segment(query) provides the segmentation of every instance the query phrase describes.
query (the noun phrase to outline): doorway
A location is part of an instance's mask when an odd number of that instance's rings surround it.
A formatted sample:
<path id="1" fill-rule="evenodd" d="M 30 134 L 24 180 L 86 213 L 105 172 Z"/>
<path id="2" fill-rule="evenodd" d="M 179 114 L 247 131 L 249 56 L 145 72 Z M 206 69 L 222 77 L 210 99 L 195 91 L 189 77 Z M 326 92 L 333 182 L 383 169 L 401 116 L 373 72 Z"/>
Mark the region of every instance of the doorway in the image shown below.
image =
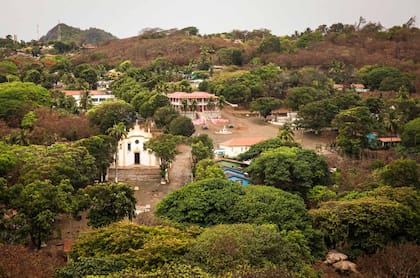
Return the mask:
<path id="1" fill-rule="evenodd" d="M 139 163 L 140 165 L 140 153 L 136 153 L 138 152 L 134 153 L 134 164 L 138 165 Z"/>

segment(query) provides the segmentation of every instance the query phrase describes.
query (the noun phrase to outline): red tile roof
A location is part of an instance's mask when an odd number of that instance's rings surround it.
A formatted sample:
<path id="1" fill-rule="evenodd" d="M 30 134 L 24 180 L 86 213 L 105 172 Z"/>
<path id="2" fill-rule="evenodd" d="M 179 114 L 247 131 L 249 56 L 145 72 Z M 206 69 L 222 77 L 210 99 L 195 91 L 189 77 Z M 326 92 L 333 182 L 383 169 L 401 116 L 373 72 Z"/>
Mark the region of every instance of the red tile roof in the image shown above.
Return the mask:
<path id="1" fill-rule="evenodd" d="M 248 137 L 246 138 L 237 138 L 231 139 L 227 141 L 220 143 L 221 146 L 232 146 L 230 147 L 237 146 L 251 146 L 260 142 L 269 139 L 266 137 Z"/>
<path id="2" fill-rule="evenodd" d="M 362 84 L 351 84 L 351 87 L 354 88 L 361 88 L 362 89 L 366 87 Z"/>
<path id="3" fill-rule="evenodd" d="M 170 98 L 175 98 L 184 99 L 189 98 L 187 99 L 196 98 L 219 98 L 213 94 L 212 94 L 205 92 L 194 92 L 190 93 L 182 92 L 175 92 L 173 93 L 167 94 L 167 97 Z"/>
<path id="4" fill-rule="evenodd" d="M 76 96 L 80 95 L 85 91 L 81 90 L 63 90 L 62 92 L 67 96 Z M 95 95 L 109 95 L 105 92 L 96 90 L 91 90 L 90 89 L 89 94 L 94 96 Z"/>
<path id="5" fill-rule="evenodd" d="M 401 138 L 397 137 L 382 137 L 378 138 L 378 140 L 384 143 L 399 142 L 401 142 Z"/>

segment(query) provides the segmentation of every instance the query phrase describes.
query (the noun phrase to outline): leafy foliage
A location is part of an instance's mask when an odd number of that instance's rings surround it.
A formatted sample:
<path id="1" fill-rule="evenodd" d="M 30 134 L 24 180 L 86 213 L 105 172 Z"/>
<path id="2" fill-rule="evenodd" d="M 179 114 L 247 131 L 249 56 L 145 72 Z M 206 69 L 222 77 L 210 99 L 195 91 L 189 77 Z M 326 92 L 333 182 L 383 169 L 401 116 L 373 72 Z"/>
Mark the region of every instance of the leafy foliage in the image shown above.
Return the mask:
<path id="1" fill-rule="evenodd" d="M 405 147 L 410 148 L 419 149 L 420 143 L 420 117 L 410 121 L 404 125 L 403 131 L 401 135 L 401 139 L 402 143 Z"/>
<path id="2" fill-rule="evenodd" d="M 417 164 L 414 160 L 406 159 L 399 159 L 391 162 L 383 168 L 380 172 L 380 176 L 383 183 L 387 185 L 395 187 L 412 186 L 419 186 L 419 172 Z"/>
<path id="3" fill-rule="evenodd" d="M 218 225 L 207 229 L 198 237 L 187 257 L 195 262 L 204 269 L 214 273 L 222 273 L 240 266 L 253 266 L 262 267 L 266 265 L 274 264 L 284 267 L 288 270 L 296 273 L 303 272 L 307 262 L 311 261 L 311 256 L 304 237 L 298 232 L 280 233 L 275 226 L 265 225 L 260 226 L 248 224 L 235 224 L 231 225 Z"/>
<path id="4" fill-rule="evenodd" d="M 89 186 L 83 189 L 79 194 L 89 196 L 89 205 L 85 208 L 88 208 L 88 216 L 89 222 L 88 224 L 96 228 L 109 225 L 110 224 L 121 220 L 126 216 L 130 221 L 134 216 L 136 201 L 133 189 L 129 185 L 122 183 L 106 183 L 104 184 L 98 184 Z"/>
<path id="5" fill-rule="evenodd" d="M 200 160 L 199 160 L 195 166 L 195 175 L 194 177 L 195 181 L 198 181 L 206 179 L 212 179 L 216 178 L 223 179 L 225 176 L 223 169 L 213 160 L 208 158 Z"/>
<path id="6" fill-rule="evenodd" d="M 260 156 L 256 158 L 246 170 L 249 173 L 254 184 L 262 184 L 279 188 L 287 191 L 299 193 L 305 198 L 308 190 L 315 185 L 328 183 L 328 166 L 324 159 L 311 150 L 305 150 L 294 147 L 279 147 L 279 148 L 263 152 Z"/>
<path id="7" fill-rule="evenodd" d="M 187 137 L 191 136 L 195 131 L 194 125 L 189 117 L 179 115 L 170 122 L 168 129 L 169 133 L 175 135 L 181 135 Z"/>
<path id="8" fill-rule="evenodd" d="M 176 191 L 170 193 L 157 205 L 156 215 L 178 222 L 183 223 L 197 224 L 202 226 L 206 226 L 223 223 L 230 223 L 229 215 L 240 195 L 244 194 L 242 186 L 234 182 L 223 179 L 206 179 L 188 184 Z"/>
<path id="9" fill-rule="evenodd" d="M 270 115 L 272 111 L 280 107 L 281 103 L 280 100 L 276 99 L 272 97 L 264 97 L 254 100 L 250 105 L 250 110 L 253 111 L 258 111 L 262 117 L 266 118 L 269 114 Z"/>
<path id="10" fill-rule="evenodd" d="M 403 240 L 413 240 L 419 237 L 417 230 L 420 222 L 414 210 L 402 202 L 386 198 L 384 195 L 376 193 L 377 197 L 365 197 L 353 200 L 343 201 L 333 201 L 322 203 L 319 209 L 310 210 L 313 220 L 314 226 L 320 229 L 324 232 L 325 238 L 327 245 L 334 247 L 348 247 L 354 250 L 360 250 L 371 253 L 383 247 L 390 242 L 397 242 Z M 414 193 L 411 197 L 417 198 Z"/>
<path id="11" fill-rule="evenodd" d="M 275 138 L 271 138 L 267 140 L 258 143 L 251 146 L 249 150 L 239 155 L 239 160 L 249 160 L 255 158 L 263 152 L 271 149 L 275 149 L 282 146 L 294 147 L 298 147 L 300 145 L 299 144 L 292 142 L 287 142 L 277 137 Z"/>
<path id="12" fill-rule="evenodd" d="M 49 93 L 46 89 L 29 82 L 24 83 L 20 82 L 12 82 L 10 83 L 0 83 L 0 118 L 6 120 L 10 126 L 19 126 L 24 115 L 35 107 L 51 105 L 51 97 Z"/>
<path id="13" fill-rule="evenodd" d="M 153 227 L 141 226 L 126 222 L 119 222 L 104 228 L 97 229 L 82 235 L 72 247 L 71 256 L 75 263 L 69 266 L 70 270 L 79 268 L 83 271 L 83 265 L 85 260 L 104 260 L 110 267 L 109 263 L 114 259 L 116 264 L 107 272 L 119 271 L 122 263 L 126 267 L 132 267 L 141 270 L 148 271 L 153 270 L 166 263 L 176 260 L 187 252 L 187 248 L 192 238 L 186 233 L 174 228 L 158 226 Z M 85 273 L 90 275 L 103 268 L 101 264 L 92 264 L 92 273 Z"/>
<path id="14" fill-rule="evenodd" d="M 133 120 L 134 110 L 133 106 L 121 100 L 117 100 L 119 101 L 104 102 L 96 106 L 88 111 L 87 115 L 91 122 L 98 126 L 101 132 L 104 133 L 116 123 L 122 122 L 128 127 L 129 123 Z"/>
<path id="15" fill-rule="evenodd" d="M 17 210 L 18 216 L 14 218 L 16 232 L 23 234 L 28 233 L 34 246 L 40 250 L 42 242 L 46 242 L 54 229 L 54 223 L 57 218 L 59 213 L 70 212 L 73 203 L 72 196 L 73 188 L 65 179 L 58 185 L 54 185 L 49 181 L 35 181 L 24 186 L 21 186 L 10 189 L 12 194 L 16 196 L 13 200 L 10 200 L 10 207 Z"/>

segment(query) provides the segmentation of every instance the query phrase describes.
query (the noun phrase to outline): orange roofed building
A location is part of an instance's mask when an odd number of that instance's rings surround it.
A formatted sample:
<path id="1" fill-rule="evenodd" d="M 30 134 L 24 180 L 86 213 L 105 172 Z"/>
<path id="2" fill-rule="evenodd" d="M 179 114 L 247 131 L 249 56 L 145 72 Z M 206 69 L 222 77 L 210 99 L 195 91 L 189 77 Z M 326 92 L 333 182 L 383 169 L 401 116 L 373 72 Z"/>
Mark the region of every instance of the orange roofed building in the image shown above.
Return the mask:
<path id="1" fill-rule="evenodd" d="M 216 95 L 205 92 L 194 92 L 190 93 L 182 92 L 175 92 L 166 95 L 170 99 L 171 106 L 182 114 L 191 118 L 215 118 L 220 117 L 220 110 L 218 104 L 219 99 Z"/>
<path id="2" fill-rule="evenodd" d="M 217 151 L 223 151 L 224 156 L 227 157 L 236 157 L 241 154 L 247 151 L 253 145 L 266 140 L 269 138 L 265 137 L 245 137 L 243 138 L 236 138 L 228 140 L 224 142 L 220 143 L 219 148 Z"/>

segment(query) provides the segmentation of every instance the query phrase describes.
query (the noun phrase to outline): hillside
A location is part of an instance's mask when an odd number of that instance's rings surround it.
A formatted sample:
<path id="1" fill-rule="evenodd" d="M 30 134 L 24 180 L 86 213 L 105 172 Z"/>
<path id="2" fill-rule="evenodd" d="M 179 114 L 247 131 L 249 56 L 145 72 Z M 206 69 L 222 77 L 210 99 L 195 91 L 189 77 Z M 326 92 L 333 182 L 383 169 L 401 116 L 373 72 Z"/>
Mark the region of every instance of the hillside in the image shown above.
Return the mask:
<path id="1" fill-rule="evenodd" d="M 221 48 L 238 46 L 229 40 L 225 40 L 221 38 L 205 38 L 197 36 L 191 36 L 176 34 L 160 38 L 151 38 L 134 37 L 110 41 L 102 45 L 93 51 L 86 52 L 76 57 L 76 61 L 85 62 L 103 63 L 108 64 L 115 65 L 125 60 L 130 60 L 134 65 L 141 66 L 147 65 L 153 60 L 159 57 L 166 59 L 176 64 L 181 65 L 189 64 L 191 60 L 200 58 L 201 46 L 208 46 L 213 52 Z M 94 58 L 100 56 L 100 59 Z M 92 54 L 97 53 L 96 56 Z"/>
<path id="2" fill-rule="evenodd" d="M 416 88 L 420 91 L 420 47 L 420 33 L 418 28 L 413 29 L 370 33 L 358 32 L 354 31 L 350 33 L 338 33 L 334 32 L 323 34 L 320 39 L 308 43 L 303 47 L 298 44 L 306 34 L 280 37 L 280 51 L 264 52 L 258 51 L 264 38 L 256 37 L 249 39 L 243 43 L 237 41 L 226 33 L 209 36 L 190 36 L 178 33 L 156 38 L 152 38 L 141 36 L 111 41 L 92 51 L 83 53 L 75 58 L 76 63 L 86 62 L 101 63 L 115 65 L 125 60 L 130 60 L 134 65 L 145 66 L 158 57 L 166 59 L 178 65 L 188 65 L 192 60 L 197 61 L 200 57 L 203 47 L 207 48 L 213 64 L 219 64 L 217 53 L 218 49 L 232 47 L 239 48 L 243 53 L 243 65 L 252 64 L 252 59 L 257 57 L 264 63 L 272 62 L 286 69 L 295 69 L 307 66 L 311 66 L 327 70 L 333 62 L 339 61 L 357 68 L 367 65 L 383 65 L 396 67 L 405 72 L 414 74 L 417 78 Z"/>
<path id="3" fill-rule="evenodd" d="M 116 39 L 116 37 L 111 34 L 100 29 L 94 28 L 90 28 L 86 30 L 82 30 L 78 28 L 66 25 L 67 24 L 60 23 L 48 31 L 46 35 L 41 37 L 39 41 L 55 41 L 60 40 L 64 42 L 73 42 L 78 45 L 85 44 L 95 44 L 95 45 L 111 40 Z"/>

